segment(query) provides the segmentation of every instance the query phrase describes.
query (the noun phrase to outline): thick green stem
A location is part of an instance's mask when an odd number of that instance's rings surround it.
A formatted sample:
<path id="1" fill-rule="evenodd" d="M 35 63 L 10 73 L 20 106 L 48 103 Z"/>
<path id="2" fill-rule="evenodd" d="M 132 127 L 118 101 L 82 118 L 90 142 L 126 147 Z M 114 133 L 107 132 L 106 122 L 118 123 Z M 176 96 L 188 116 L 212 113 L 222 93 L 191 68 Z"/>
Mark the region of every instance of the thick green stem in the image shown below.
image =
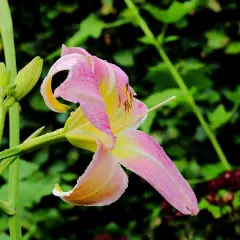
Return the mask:
<path id="1" fill-rule="evenodd" d="M 4 160 L 0 162 L 0 173 L 8 166 L 13 162 L 16 160 L 16 156 L 20 156 L 20 155 L 25 153 L 30 152 L 48 145 L 64 141 L 66 141 L 64 129 L 60 129 L 53 132 L 45 134 L 41 136 L 33 138 L 28 139 L 21 144 L 9 149 L 0 152 L 0 160 Z"/>
<path id="2" fill-rule="evenodd" d="M 7 0 L 0 0 L 0 27 L 4 48 L 5 59 L 7 68 L 11 73 L 11 81 L 12 83 L 17 73 L 16 63 L 15 50 L 14 42 L 12 21 L 11 14 Z M 9 223 L 10 235 L 12 240 L 19 240 L 22 238 L 20 218 L 19 195 L 19 160 L 17 159 L 9 168 L 9 190 L 8 194 L 9 200 L 10 205 L 15 209 L 16 213 L 15 215 L 9 217 Z M 9 126 L 10 130 L 10 147 L 13 147 L 19 144 L 19 107 L 17 102 L 9 109 L 9 116 L 10 122 Z"/>
<path id="3" fill-rule="evenodd" d="M 137 8 L 132 1 L 133 0 L 125 0 L 126 3 L 128 7 L 132 12 L 136 18 L 140 27 L 147 37 L 152 40 L 152 41 L 160 56 L 163 60 L 167 66 L 173 77 L 180 88 L 183 92 L 189 104 L 192 108 L 193 111 L 197 117 L 201 125 L 205 131 L 211 142 L 221 162 L 227 170 L 231 169 L 231 165 L 230 165 L 215 136 L 209 125 L 205 120 L 201 112 L 195 102 L 192 96 L 183 79 L 179 73 L 176 68 L 170 60 L 166 53 L 162 47 L 157 41 L 154 35 L 143 18 L 141 16 Z"/>

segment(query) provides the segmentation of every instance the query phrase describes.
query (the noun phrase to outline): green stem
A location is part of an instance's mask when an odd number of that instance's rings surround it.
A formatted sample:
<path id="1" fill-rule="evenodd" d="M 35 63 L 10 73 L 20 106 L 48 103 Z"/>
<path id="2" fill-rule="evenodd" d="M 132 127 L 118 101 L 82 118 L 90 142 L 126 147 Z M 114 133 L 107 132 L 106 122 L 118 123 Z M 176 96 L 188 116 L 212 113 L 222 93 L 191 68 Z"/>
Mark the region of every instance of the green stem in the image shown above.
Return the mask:
<path id="1" fill-rule="evenodd" d="M 6 113 L 4 107 L 3 100 L 4 102 L 4 97 L 2 96 L 0 96 L 0 144 L 1 146 L 3 132 L 5 123 L 5 119 Z"/>
<path id="2" fill-rule="evenodd" d="M 121 26 L 130 22 L 130 20 L 128 19 L 120 19 L 122 20 L 118 20 L 110 23 L 106 23 L 104 26 L 105 29 L 110 28 L 117 27 Z"/>
<path id="3" fill-rule="evenodd" d="M 0 152 L 0 160 L 4 160 L 0 162 L 0 174 L 5 168 L 5 167 L 12 163 L 17 158 L 14 156 L 19 156 L 24 153 L 31 152 L 35 150 L 43 147 L 52 144 L 64 141 L 66 141 L 64 129 L 60 129 L 53 132 L 45 134 L 41 136 L 29 139 L 28 139 L 21 144 L 16 146 L 9 149 L 3 150 L 5 151 Z"/>
<path id="4" fill-rule="evenodd" d="M 15 51 L 12 21 L 10 9 L 7 0 L 0 0 L 0 26 L 1 32 L 4 48 L 5 59 L 7 68 L 11 73 L 11 82 L 13 82 L 15 78 L 17 73 Z M 9 167 L 9 183 L 8 198 L 12 208 L 15 208 L 16 214 L 9 217 L 9 225 L 10 235 L 12 240 L 20 240 L 22 237 L 20 217 L 19 194 L 19 158 Z M 20 132 L 19 125 L 19 106 L 16 102 L 9 110 L 9 117 L 10 121 L 9 125 L 10 131 L 10 147 L 13 147 L 19 144 Z"/>
<path id="5" fill-rule="evenodd" d="M 176 68 L 170 60 L 164 50 L 159 44 L 156 39 L 154 35 L 143 18 L 141 16 L 137 8 L 132 1 L 133 0 L 125 0 L 126 3 L 128 7 L 132 12 L 135 16 L 137 20 L 140 27 L 147 37 L 151 39 L 160 56 L 163 60 L 164 62 L 167 66 L 173 77 L 180 88 L 183 92 L 189 104 L 192 108 L 193 111 L 197 117 L 201 125 L 205 131 L 211 142 L 221 162 L 227 170 L 231 169 L 231 165 L 230 165 L 221 148 L 214 134 L 208 124 L 205 120 L 201 112 L 195 102 L 190 92 Z"/>

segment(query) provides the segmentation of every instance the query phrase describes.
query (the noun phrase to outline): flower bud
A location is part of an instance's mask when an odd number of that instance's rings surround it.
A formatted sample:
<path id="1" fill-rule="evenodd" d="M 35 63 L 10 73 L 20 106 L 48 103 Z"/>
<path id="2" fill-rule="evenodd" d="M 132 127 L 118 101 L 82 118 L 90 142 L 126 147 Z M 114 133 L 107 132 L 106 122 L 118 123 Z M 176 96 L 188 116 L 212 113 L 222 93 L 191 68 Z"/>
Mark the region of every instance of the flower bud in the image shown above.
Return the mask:
<path id="1" fill-rule="evenodd" d="M 35 57 L 31 62 L 26 65 L 23 69 L 19 71 L 14 81 L 14 82 L 16 85 L 16 86 L 12 94 L 17 101 L 19 101 L 29 93 L 36 84 L 39 79 L 42 70 L 43 60 L 39 57 Z"/>
<path id="2" fill-rule="evenodd" d="M 3 89 L 5 87 L 9 84 L 10 80 L 10 75 L 11 75 L 10 71 L 7 70 L 4 63 L 0 63 L 0 85 Z"/>

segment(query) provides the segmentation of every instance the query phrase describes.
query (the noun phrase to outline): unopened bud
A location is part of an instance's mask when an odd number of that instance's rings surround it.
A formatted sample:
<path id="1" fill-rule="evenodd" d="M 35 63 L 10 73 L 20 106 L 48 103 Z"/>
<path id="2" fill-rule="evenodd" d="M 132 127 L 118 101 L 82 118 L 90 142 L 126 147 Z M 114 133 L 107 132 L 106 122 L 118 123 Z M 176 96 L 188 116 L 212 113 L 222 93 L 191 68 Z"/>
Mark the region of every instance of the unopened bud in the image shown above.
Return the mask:
<path id="1" fill-rule="evenodd" d="M 10 71 L 7 70 L 4 63 L 0 63 L 0 85 L 3 89 L 5 87 L 9 84 L 10 80 L 10 75 L 11 75 Z"/>
<path id="2" fill-rule="evenodd" d="M 14 81 L 14 82 L 16 85 L 16 86 L 12 94 L 17 101 L 19 101 L 29 93 L 36 84 L 39 79 L 42 70 L 43 60 L 39 57 L 35 57 L 32 61 L 25 66 L 21 71 L 19 71 Z"/>

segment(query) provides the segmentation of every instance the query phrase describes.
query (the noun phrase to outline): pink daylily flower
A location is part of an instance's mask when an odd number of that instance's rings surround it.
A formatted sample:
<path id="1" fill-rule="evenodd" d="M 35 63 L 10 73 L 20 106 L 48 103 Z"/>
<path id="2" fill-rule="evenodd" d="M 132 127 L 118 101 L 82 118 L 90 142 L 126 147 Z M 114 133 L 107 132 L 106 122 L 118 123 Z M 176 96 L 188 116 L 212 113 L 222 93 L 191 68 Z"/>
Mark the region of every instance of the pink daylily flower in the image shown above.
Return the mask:
<path id="1" fill-rule="evenodd" d="M 199 211 L 195 194 L 188 183 L 180 173 L 176 167 L 156 141 L 150 136 L 141 131 L 136 130 L 146 117 L 149 111 L 145 105 L 134 97 L 135 93 L 129 85 L 127 75 L 118 67 L 92 55 L 82 48 L 68 48 L 63 45 L 61 58 L 52 66 L 41 87 L 41 92 L 47 105 L 53 110 L 57 112 L 63 112 L 67 110 L 67 106 L 57 101 L 56 97 L 60 97 L 66 100 L 75 103 L 79 103 L 80 107 L 76 111 L 72 112 L 65 125 L 66 137 L 70 143 L 75 146 L 95 152 L 92 161 L 83 175 L 78 179 L 77 183 L 73 189 L 67 192 L 62 191 L 58 184 L 53 191 L 54 195 L 61 197 L 65 201 L 74 205 L 93 206 L 100 206 L 107 205 L 117 200 L 124 192 L 128 184 L 128 178 L 121 165 L 135 173 L 144 179 L 149 183 L 174 207 L 184 214 L 196 215 Z M 51 87 L 52 76 L 58 72 L 65 70 L 69 70 L 68 77 L 53 93 Z"/>

